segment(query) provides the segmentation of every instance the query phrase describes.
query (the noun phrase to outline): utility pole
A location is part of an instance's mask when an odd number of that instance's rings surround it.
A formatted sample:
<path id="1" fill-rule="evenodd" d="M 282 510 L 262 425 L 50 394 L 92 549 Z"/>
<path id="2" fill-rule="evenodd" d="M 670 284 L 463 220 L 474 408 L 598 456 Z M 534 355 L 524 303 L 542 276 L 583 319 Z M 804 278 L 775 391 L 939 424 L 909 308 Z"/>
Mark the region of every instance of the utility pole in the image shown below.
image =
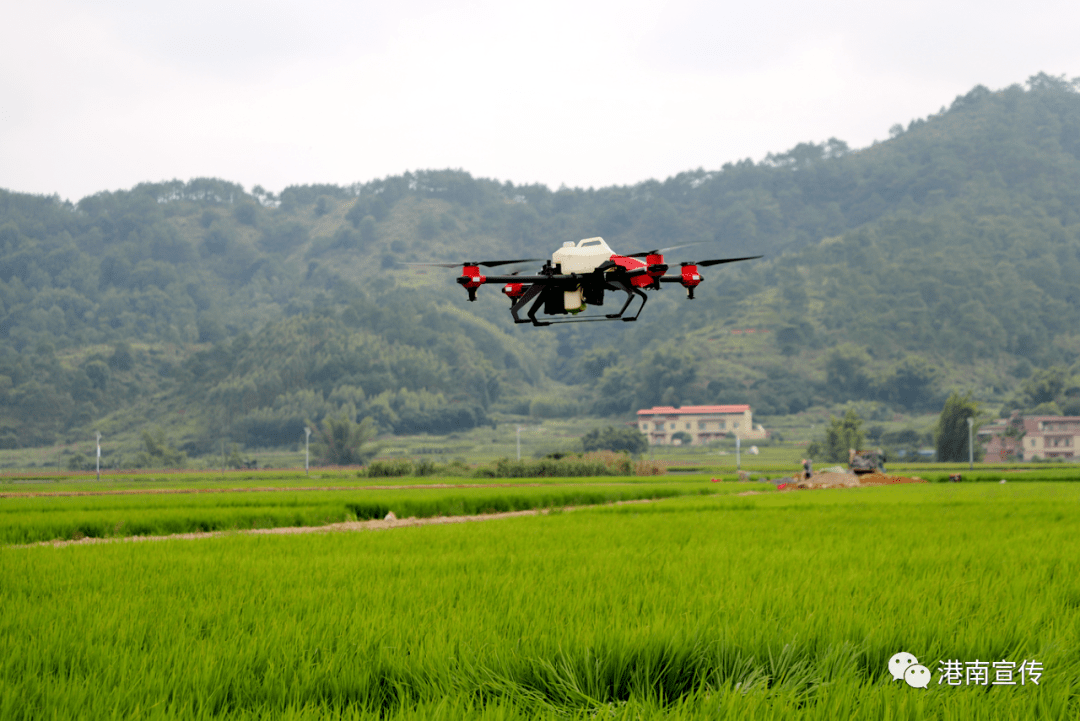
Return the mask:
<path id="1" fill-rule="evenodd" d="M 969 432 L 969 470 L 973 470 L 973 418 L 968 416 L 967 421 Z"/>
<path id="2" fill-rule="evenodd" d="M 741 437 L 736 434 L 736 452 L 737 472 L 741 470 Z"/>
<path id="3" fill-rule="evenodd" d="M 97 481 L 100 481 L 100 471 L 101 449 L 100 443 L 101 439 L 101 435 L 100 432 L 96 432 L 96 436 L 97 440 L 96 445 L 96 471 Z"/>
<path id="4" fill-rule="evenodd" d="M 305 441 L 305 475 L 308 476 L 309 474 L 309 441 L 311 433 L 310 427 L 305 427 L 305 432 L 306 436 Z"/>
<path id="5" fill-rule="evenodd" d="M 520 463 L 521 457 L 521 452 L 520 435 L 522 428 L 519 424 L 516 430 L 517 455 L 517 459 Z"/>

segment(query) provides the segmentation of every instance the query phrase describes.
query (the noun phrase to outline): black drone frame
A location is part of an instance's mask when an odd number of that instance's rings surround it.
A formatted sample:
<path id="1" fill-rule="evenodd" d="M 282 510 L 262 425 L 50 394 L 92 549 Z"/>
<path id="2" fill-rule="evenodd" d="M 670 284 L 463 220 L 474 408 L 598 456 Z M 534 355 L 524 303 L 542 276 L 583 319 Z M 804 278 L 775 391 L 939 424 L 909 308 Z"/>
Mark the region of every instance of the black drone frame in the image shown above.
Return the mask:
<path id="1" fill-rule="evenodd" d="M 703 280 L 697 272 L 697 266 L 708 266 L 755 259 L 763 256 L 715 259 L 681 263 L 682 273 L 678 276 L 667 276 L 668 265 L 662 262 L 661 253 L 685 246 L 675 246 L 619 257 L 624 258 L 646 257 L 647 261 L 642 266 L 629 269 L 609 258 L 591 272 L 563 274 L 560 265 L 554 265 L 548 259 L 537 275 L 484 276 L 478 268 L 530 262 L 540 259 L 473 261 L 461 263 L 404 263 L 408 265 L 448 267 L 463 266 L 462 274 L 456 281 L 468 291 L 468 301 L 476 301 L 478 288 L 486 284 L 503 284 L 518 286 L 521 290 L 503 290 L 511 298 L 511 314 L 516 324 L 531 323 L 535 326 L 549 326 L 553 324 L 621 320 L 625 322 L 636 321 L 648 300 L 645 290 L 659 290 L 662 283 L 680 283 L 685 287 L 688 299 L 693 300 L 695 287 Z M 627 298 L 617 313 L 579 317 L 575 311 L 568 311 L 564 304 L 564 293 L 581 289 L 584 305 L 603 306 L 605 291 L 622 292 Z M 574 317 L 540 321 L 535 315 L 542 310 L 545 315 L 552 318 L 569 315 Z M 636 297 L 642 301 L 633 315 L 626 315 Z M 643 276 L 648 276 L 648 283 L 639 284 Z M 526 317 L 520 317 L 523 310 Z"/>
<path id="2" fill-rule="evenodd" d="M 510 283 L 523 285 L 523 294 L 512 298 L 511 314 L 516 324 L 531 323 L 535 326 L 548 326 L 553 324 L 621 320 L 625 322 L 636 321 L 648 299 L 647 295 L 640 289 L 632 284 L 633 275 L 611 261 L 606 262 L 590 273 L 561 275 L 549 260 L 537 276 L 487 276 L 486 283 Z M 563 292 L 577 290 L 580 286 L 586 305 L 599 306 L 603 304 L 604 291 L 623 292 L 627 298 L 617 313 L 550 320 L 539 320 L 536 316 L 542 308 L 546 316 L 554 317 L 567 313 L 563 304 Z M 626 315 L 636 296 L 642 301 L 633 315 Z M 531 303 L 524 319 L 519 314 Z"/>

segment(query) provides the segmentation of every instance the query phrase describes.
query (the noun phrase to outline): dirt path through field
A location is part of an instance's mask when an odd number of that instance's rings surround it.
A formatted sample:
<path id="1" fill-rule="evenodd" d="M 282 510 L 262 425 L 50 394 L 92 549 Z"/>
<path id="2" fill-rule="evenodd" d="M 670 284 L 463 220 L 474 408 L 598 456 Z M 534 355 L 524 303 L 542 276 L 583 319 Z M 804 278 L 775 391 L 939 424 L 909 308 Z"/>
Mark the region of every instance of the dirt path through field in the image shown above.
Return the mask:
<path id="1" fill-rule="evenodd" d="M 8 547 L 13 548 L 39 546 L 62 547 L 72 545 L 85 545 L 126 542 L 156 541 L 180 539 L 184 540 L 212 538 L 233 535 L 286 535 L 316 533 L 387 530 L 407 527 L 475 522 L 526 516 L 547 515 L 551 509 L 544 508 L 519 511 L 463 516 L 444 516 L 425 518 L 388 519 L 344 522 L 318 526 L 287 527 L 187 533 L 168 535 L 116 537 L 108 538 L 84 538 L 77 540 L 56 540 Z M 636 499 L 599 505 L 617 505 L 651 503 L 665 499 Z M 598 505 L 571 506 L 560 509 L 567 512 L 585 508 L 594 508 Z"/>

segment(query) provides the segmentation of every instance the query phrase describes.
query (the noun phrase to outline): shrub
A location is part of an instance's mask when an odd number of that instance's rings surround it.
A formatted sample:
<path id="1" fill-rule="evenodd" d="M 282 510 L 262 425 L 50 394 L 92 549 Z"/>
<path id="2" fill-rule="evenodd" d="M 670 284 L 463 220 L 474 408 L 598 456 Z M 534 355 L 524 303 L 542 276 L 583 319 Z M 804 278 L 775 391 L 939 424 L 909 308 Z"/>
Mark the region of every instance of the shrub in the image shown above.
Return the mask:
<path id="1" fill-rule="evenodd" d="M 402 459 L 385 461 L 374 461 L 368 465 L 366 469 L 358 473 L 370 478 L 383 477 L 398 477 L 410 475 L 413 471 L 413 467 L 409 460 Z"/>
<path id="2" fill-rule="evenodd" d="M 582 437 L 583 448 L 586 452 L 600 450 L 625 451 L 636 455 L 641 453 L 648 448 L 648 441 L 646 436 L 635 428 L 617 428 L 612 425 L 604 429 L 595 429 Z"/>
<path id="3" fill-rule="evenodd" d="M 601 451 L 582 454 L 573 454 L 557 458 L 550 457 L 545 459 L 515 461 L 505 458 L 496 462 L 494 466 L 484 466 L 475 471 L 474 476 L 484 478 L 572 477 L 620 475 L 634 475 L 641 466 L 632 462 L 628 454 L 608 451 Z M 649 467 L 644 475 L 656 475 L 655 471 Z"/>

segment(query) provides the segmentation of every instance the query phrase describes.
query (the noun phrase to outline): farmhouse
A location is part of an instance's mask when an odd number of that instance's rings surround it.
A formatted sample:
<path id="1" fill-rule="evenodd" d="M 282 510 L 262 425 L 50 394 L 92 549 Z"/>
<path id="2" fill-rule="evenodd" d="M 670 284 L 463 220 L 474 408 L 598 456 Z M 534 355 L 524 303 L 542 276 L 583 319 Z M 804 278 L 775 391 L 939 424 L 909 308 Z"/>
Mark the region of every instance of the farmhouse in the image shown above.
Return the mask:
<path id="1" fill-rule="evenodd" d="M 769 435 L 761 425 L 754 427 L 750 405 L 703 405 L 678 407 L 664 406 L 638 410 L 638 427 L 649 439 L 650 445 L 672 445 L 675 434 L 684 433 L 690 436 L 692 444 L 697 445 L 725 437 L 729 433 L 743 440 L 762 440 Z"/>
<path id="2" fill-rule="evenodd" d="M 976 435 L 986 448 L 985 460 L 990 463 L 1006 460 L 1011 456 L 1024 461 L 1059 458 L 1073 460 L 1080 444 L 1080 416 L 1015 416 L 1009 419 L 1000 419 L 981 428 Z"/>

